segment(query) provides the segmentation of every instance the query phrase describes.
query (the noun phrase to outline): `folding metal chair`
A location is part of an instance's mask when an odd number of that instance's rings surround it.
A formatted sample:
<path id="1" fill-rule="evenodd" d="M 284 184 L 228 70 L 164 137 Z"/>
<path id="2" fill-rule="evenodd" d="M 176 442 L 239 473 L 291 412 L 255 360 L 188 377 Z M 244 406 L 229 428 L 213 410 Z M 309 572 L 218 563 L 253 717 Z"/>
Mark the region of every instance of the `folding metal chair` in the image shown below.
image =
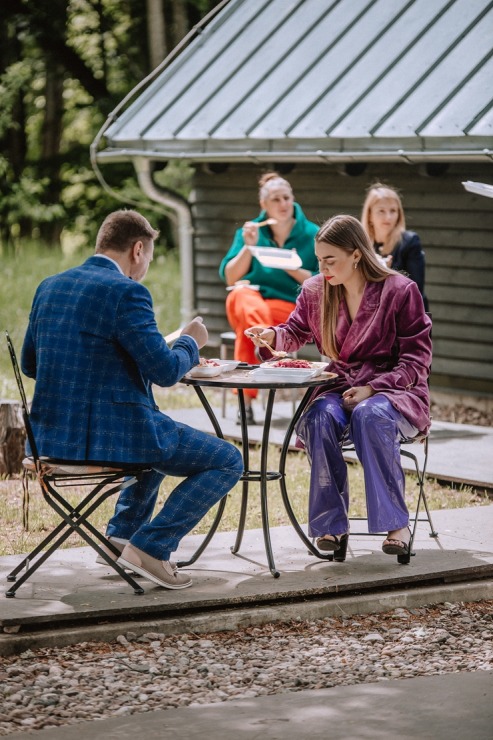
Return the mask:
<path id="1" fill-rule="evenodd" d="M 410 516 L 410 523 L 412 523 L 411 536 L 409 547 L 409 554 L 396 556 L 399 564 L 409 564 L 411 555 L 415 555 L 413 548 L 414 541 L 418 522 L 428 522 L 430 529 L 429 537 L 437 538 L 438 534 L 433 525 L 427 501 L 424 487 L 428 458 L 428 448 L 429 440 L 427 435 L 418 435 L 413 438 L 407 438 L 401 441 L 400 446 L 400 455 L 413 461 L 419 489 L 418 499 L 416 509 L 414 516 Z M 422 467 L 420 467 L 419 461 L 417 455 L 409 451 L 408 447 L 414 444 L 423 444 L 424 458 Z M 343 452 L 354 451 L 354 445 L 348 444 L 342 447 Z M 362 536 L 376 536 L 366 532 L 355 532 L 351 530 L 351 534 Z M 426 517 L 419 517 L 421 505 L 423 505 L 426 513 Z M 365 517 L 353 517 L 349 521 L 366 521 Z M 427 310 L 426 314 L 431 320 L 432 314 Z M 376 533 L 379 534 L 388 534 L 386 533 Z"/>
<path id="2" fill-rule="evenodd" d="M 434 527 L 427 501 L 425 489 L 425 479 L 428 457 L 428 448 L 429 440 L 427 435 L 419 435 L 416 437 L 402 440 L 400 444 L 400 454 L 405 457 L 413 461 L 417 478 L 417 482 L 419 490 L 416 508 L 414 515 L 410 516 L 411 532 L 411 537 L 409 547 L 409 553 L 406 555 L 397 555 L 397 561 L 401 564 L 409 564 L 411 555 L 414 555 L 413 546 L 418 522 L 427 522 L 430 528 L 430 537 L 437 538 L 438 534 Z M 408 445 L 423 443 L 424 459 L 421 467 L 417 455 L 407 449 Z M 376 533 L 370 533 L 366 531 L 359 532 L 355 531 L 351 528 L 351 535 L 366 536 L 386 535 L 388 532 Z M 342 452 L 354 452 L 356 448 L 351 444 L 344 444 L 342 448 Z M 350 523 L 356 521 L 367 521 L 366 517 L 349 517 Z M 420 517 L 421 506 L 423 506 L 425 511 L 425 516 Z"/>
<path id="3" fill-rule="evenodd" d="M 25 470 L 36 475 L 45 501 L 60 517 L 60 522 L 51 533 L 24 558 L 7 577 L 8 581 L 16 583 L 5 593 L 8 598 L 14 597 L 18 588 L 75 532 L 102 557 L 111 568 L 133 588 L 136 594 L 144 594 L 144 589 L 119 565 L 102 549 L 101 544 L 119 556 L 118 550 L 90 523 L 89 518 L 107 498 L 133 484 L 147 468 L 141 465 L 122 466 L 95 464 L 90 461 L 76 462 L 43 457 L 39 456 L 30 420 L 30 413 L 19 367 L 10 335 L 5 331 L 9 351 L 21 399 L 23 415 L 27 436 L 31 450 L 31 457 L 24 458 L 23 465 Z M 70 488 L 86 486 L 91 490 L 75 506 L 69 502 L 61 492 L 65 488 Z M 17 575 L 24 570 L 18 579 Z"/>

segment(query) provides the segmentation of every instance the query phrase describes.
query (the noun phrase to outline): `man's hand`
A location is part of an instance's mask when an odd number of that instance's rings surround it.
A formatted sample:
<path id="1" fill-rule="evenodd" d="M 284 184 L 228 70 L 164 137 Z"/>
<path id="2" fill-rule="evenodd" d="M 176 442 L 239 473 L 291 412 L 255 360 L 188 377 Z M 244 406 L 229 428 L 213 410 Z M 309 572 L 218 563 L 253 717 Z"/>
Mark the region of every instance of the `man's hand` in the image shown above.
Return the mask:
<path id="1" fill-rule="evenodd" d="M 198 345 L 199 349 L 203 347 L 207 343 L 208 337 L 208 332 L 204 323 L 202 317 L 199 316 L 194 318 L 191 322 L 184 327 L 181 332 L 181 335 L 186 335 L 190 336 L 195 339 Z"/>

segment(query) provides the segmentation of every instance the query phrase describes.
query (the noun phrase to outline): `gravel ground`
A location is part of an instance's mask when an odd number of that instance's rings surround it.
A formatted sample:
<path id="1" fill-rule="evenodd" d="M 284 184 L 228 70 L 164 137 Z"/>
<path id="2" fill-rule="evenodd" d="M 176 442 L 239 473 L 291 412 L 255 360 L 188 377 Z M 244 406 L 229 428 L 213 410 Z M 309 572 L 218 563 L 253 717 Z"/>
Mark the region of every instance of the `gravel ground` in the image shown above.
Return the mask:
<path id="1" fill-rule="evenodd" d="M 197 635 L 190 634 L 168 637 L 153 632 L 139 637 L 131 633 L 120 635 L 114 643 L 83 643 L 66 648 L 29 650 L 18 656 L 0 659 L 0 737 L 19 732 L 150 711 L 296 691 L 420 676 L 493 669 L 493 600 L 467 604 L 446 604 L 409 610 L 399 608 L 385 614 L 266 625 L 239 631 Z M 475 406 L 441 403 L 432 405 L 432 417 L 437 420 L 488 426 L 493 426 L 493 411 Z"/>
<path id="2" fill-rule="evenodd" d="M 289 692 L 420 676 L 493 669 L 493 600 L 474 603 L 445 604 L 408 610 L 401 608 L 379 615 L 270 624 L 238 631 L 199 635 L 189 634 L 167 637 L 154 632 L 140 637 L 130 633 L 119 636 L 114 643 L 82 643 L 68 648 L 29 650 L 18 656 L 0 660 L 0 735 L 142 712 Z"/>
<path id="3" fill-rule="evenodd" d="M 493 408 L 490 408 L 491 404 L 487 404 L 478 402 L 475 406 L 462 403 L 449 403 L 442 401 L 439 403 L 431 401 L 431 415 L 433 420 L 463 424 L 467 424 L 493 427 Z"/>

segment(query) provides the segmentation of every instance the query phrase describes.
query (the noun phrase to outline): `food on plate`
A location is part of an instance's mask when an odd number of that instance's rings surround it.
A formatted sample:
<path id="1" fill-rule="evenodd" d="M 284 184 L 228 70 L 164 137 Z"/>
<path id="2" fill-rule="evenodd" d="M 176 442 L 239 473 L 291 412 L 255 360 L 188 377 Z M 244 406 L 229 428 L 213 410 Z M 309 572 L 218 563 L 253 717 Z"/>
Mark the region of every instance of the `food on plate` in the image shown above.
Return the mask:
<path id="1" fill-rule="evenodd" d="M 202 367 L 216 367 L 220 366 L 220 363 L 214 360 L 205 358 L 200 356 L 199 361 L 199 366 Z"/>
<path id="2" fill-rule="evenodd" d="M 312 369 L 312 364 L 308 361 L 300 359 L 295 359 L 285 358 L 287 359 L 282 359 L 275 362 L 269 363 L 270 367 L 293 368 L 302 369 Z"/>

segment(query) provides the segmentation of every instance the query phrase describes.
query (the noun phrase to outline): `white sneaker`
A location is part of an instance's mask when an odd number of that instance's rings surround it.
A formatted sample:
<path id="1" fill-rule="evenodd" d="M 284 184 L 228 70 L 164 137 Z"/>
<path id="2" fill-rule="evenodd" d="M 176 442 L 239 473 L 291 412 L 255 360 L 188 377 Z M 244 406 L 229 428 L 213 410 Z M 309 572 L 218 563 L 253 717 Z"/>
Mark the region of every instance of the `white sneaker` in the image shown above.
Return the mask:
<path id="1" fill-rule="evenodd" d="M 112 550 L 111 550 L 103 544 L 98 542 L 98 543 L 102 550 L 106 552 L 112 560 L 116 562 L 119 556 L 114 554 Z M 116 549 L 119 550 L 120 556 L 125 548 L 125 544 L 111 540 L 110 538 L 107 538 Z M 108 565 L 108 564 L 101 555 L 97 555 L 95 562 L 102 565 Z M 177 565 L 175 561 L 168 561 L 170 566 L 173 571 L 177 570 Z"/>
<path id="2" fill-rule="evenodd" d="M 116 562 L 119 556 L 119 555 L 115 555 L 113 551 L 108 547 L 98 541 L 100 547 L 110 558 L 112 560 Z M 120 555 L 122 553 L 125 546 L 123 543 L 111 541 L 111 544 L 118 550 Z M 97 555 L 95 563 L 108 566 L 108 564 L 101 555 Z"/>
<path id="3" fill-rule="evenodd" d="M 130 569 L 136 573 L 164 588 L 173 589 L 183 589 L 192 585 L 192 581 L 189 576 L 174 569 L 169 561 L 164 561 L 157 559 L 128 543 L 124 548 L 122 554 L 117 561 L 120 566 Z"/>

